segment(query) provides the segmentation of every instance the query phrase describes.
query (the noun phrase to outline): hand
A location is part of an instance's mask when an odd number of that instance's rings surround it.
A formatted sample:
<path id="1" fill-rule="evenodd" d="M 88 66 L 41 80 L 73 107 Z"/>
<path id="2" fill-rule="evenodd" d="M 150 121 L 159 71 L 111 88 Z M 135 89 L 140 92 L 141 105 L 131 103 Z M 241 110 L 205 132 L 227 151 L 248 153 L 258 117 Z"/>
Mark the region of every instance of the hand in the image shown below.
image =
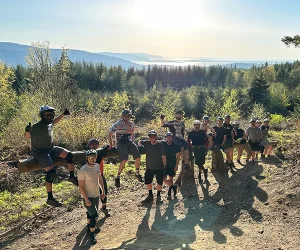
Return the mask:
<path id="1" fill-rule="evenodd" d="M 25 128 L 25 132 L 30 132 L 31 130 L 31 122 L 29 122 L 29 123 Z"/>
<path id="2" fill-rule="evenodd" d="M 100 198 L 103 200 L 105 197 L 106 196 L 105 193 L 101 193 Z"/>
<path id="3" fill-rule="evenodd" d="M 70 111 L 66 108 L 63 113 L 63 115 L 70 115 Z"/>
<path id="4" fill-rule="evenodd" d="M 160 117 L 160 118 L 162 121 L 165 117 L 165 115 L 161 114 Z"/>
<path id="5" fill-rule="evenodd" d="M 86 200 L 85 201 L 86 206 L 88 206 L 88 207 L 92 205 L 91 201 L 88 199 Z"/>

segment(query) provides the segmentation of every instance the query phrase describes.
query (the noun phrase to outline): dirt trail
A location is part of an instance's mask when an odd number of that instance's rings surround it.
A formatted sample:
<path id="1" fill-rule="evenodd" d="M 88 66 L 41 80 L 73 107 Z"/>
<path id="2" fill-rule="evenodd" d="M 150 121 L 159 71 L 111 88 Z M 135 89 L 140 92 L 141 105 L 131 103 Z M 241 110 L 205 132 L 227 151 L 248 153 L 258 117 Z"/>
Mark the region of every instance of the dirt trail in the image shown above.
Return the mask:
<path id="1" fill-rule="evenodd" d="M 299 167 L 282 166 L 280 161 L 274 157 L 261 162 L 245 166 L 237 165 L 236 172 L 214 177 L 210 172 L 209 177 L 210 185 L 200 185 L 197 179 L 190 183 L 190 190 L 179 192 L 177 200 L 166 201 L 166 193 L 162 194 L 165 199 L 162 205 L 157 205 L 155 201 L 147 206 L 142 206 L 141 201 L 146 195 L 145 189 L 141 184 L 136 191 L 121 191 L 120 195 L 112 191 L 109 197 L 109 206 L 112 216 L 106 219 L 101 213 L 97 224 L 101 230 L 97 235 L 98 243 L 92 247 L 86 234 L 85 223 L 85 210 L 82 206 L 70 212 L 65 208 L 54 209 L 45 223 L 40 222 L 36 223 L 37 228 L 29 232 L 19 231 L 9 238 L 4 240 L 0 245 L 1 249 L 147 249 L 299 249 L 300 243 L 300 209 Z"/>

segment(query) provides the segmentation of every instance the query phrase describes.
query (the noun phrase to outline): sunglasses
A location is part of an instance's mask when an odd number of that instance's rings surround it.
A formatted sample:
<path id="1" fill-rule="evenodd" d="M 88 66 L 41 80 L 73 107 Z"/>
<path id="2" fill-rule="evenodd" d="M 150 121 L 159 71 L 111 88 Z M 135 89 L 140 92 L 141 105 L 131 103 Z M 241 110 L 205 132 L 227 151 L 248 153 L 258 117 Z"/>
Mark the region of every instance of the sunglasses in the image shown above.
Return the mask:
<path id="1" fill-rule="evenodd" d="M 52 113 L 46 113 L 42 115 L 46 118 L 54 118 L 54 114 Z"/>

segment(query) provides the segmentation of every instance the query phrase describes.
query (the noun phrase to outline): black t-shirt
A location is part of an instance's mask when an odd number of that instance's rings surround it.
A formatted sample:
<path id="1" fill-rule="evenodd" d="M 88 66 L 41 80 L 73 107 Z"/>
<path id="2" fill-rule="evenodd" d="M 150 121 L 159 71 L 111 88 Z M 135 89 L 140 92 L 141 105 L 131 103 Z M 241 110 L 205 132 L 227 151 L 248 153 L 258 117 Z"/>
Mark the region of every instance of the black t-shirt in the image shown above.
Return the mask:
<path id="1" fill-rule="evenodd" d="M 32 151 L 37 152 L 45 151 L 49 151 L 52 150 L 53 146 L 53 123 L 47 124 L 46 122 L 40 121 L 32 126 L 31 129 L 30 133 L 31 137 L 31 143 Z"/>
<path id="2" fill-rule="evenodd" d="M 268 131 L 270 127 L 271 126 L 267 126 L 263 125 L 259 128 L 261 128 L 261 130 L 267 130 Z"/>
<path id="3" fill-rule="evenodd" d="M 232 140 L 231 130 L 232 131 L 233 130 L 233 126 L 231 124 L 223 123 L 223 127 L 226 129 L 226 133 L 227 137 L 226 140 Z"/>
<path id="4" fill-rule="evenodd" d="M 166 153 L 167 162 L 167 166 L 174 167 L 176 166 L 176 154 L 181 151 L 179 147 L 175 143 L 169 144 L 167 142 L 163 141 L 162 143 L 164 144 Z"/>
<path id="5" fill-rule="evenodd" d="M 227 133 L 227 131 L 223 126 L 219 127 L 218 126 L 214 126 L 213 129 L 215 130 L 216 134 L 215 139 L 214 137 L 214 142 L 216 145 L 220 145 L 222 144 L 224 139 L 224 135 L 228 134 Z"/>
<path id="6" fill-rule="evenodd" d="M 236 140 L 243 137 L 245 133 L 243 129 L 239 128 L 237 130 L 233 129 L 234 139 L 235 140 Z M 242 139 L 239 144 L 243 144 L 247 141 L 245 139 Z"/>
<path id="7" fill-rule="evenodd" d="M 161 157 L 166 155 L 165 145 L 160 142 L 155 143 L 157 144 L 152 145 L 150 141 L 147 141 L 145 140 L 140 143 L 145 147 L 146 155 L 146 167 L 147 169 L 156 170 L 163 170 L 164 168 L 163 162 Z"/>
<path id="8" fill-rule="evenodd" d="M 204 130 L 200 130 L 198 131 L 193 130 L 189 133 L 188 138 L 188 139 L 192 141 L 192 145 L 195 146 L 205 146 L 207 142 L 207 138 L 208 138 L 205 131 Z"/>

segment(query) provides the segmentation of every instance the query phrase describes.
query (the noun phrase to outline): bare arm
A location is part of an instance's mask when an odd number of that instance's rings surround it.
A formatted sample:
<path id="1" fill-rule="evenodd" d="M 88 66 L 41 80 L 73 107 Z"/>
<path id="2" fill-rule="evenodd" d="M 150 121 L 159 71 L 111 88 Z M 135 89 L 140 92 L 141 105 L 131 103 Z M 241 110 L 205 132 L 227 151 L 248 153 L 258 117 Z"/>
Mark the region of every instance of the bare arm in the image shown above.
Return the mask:
<path id="1" fill-rule="evenodd" d="M 109 131 L 108 136 L 108 141 L 111 148 L 113 146 L 112 139 L 112 135 L 115 133 L 113 131 Z"/>
<path id="2" fill-rule="evenodd" d="M 85 191 L 85 180 L 78 180 L 79 189 L 82 196 L 85 200 L 86 202 L 89 201 L 89 200 Z"/>
<path id="3" fill-rule="evenodd" d="M 62 114 L 55 118 L 53 124 L 55 124 L 59 123 L 64 116 L 63 112 Z"/>
<path id="4" fill-rule="evenodd" d="M 177 152 L 179 153 L 176 153 L 176 162 L 175 173 L 178 169 L 178 168 L 180 161 L 181 152 Z"/>
<path id="5" fill-rule="evenodd" d="M 167 164 L 167 162 L 166 155 L 163 155 L 162 158 L 163 164 L 165 168 Z"/>
<path id="6" fill-rule="evenodd" d="M 103 181 L 101 174 L 100 172 L 99 177 L 99 185 L 102 191 L 102 194 L 105 194 L 105 191 Z"/>
<path id="7" fill-rule="evenodd" d="M 25 132 L 24 134 L 24 138 L 27 140 L 31 138 L 30 132 Z"/>
<path id="8" fill-rule="evenodd" d="M 165 123 L 164 119 L 161 119 L 161 125 L 162 127 L 166 124 Z"/>

